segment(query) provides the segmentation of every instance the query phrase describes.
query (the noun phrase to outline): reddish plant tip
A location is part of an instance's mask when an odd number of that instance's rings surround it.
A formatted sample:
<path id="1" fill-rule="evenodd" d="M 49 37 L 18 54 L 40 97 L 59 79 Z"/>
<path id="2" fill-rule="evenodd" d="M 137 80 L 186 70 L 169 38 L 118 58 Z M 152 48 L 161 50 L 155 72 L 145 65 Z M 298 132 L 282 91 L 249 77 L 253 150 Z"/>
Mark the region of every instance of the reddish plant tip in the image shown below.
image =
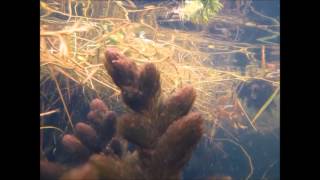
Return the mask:
<path id="1" fill-rule="evenodd" d="M 97 146 L 98 140 L 98 136 L 95 130 L 89 125 L 85 123 L 80 122 L 76 124 L 75 129 L 76 134 L 85 145 L 91 148 L 95 148 Z"/>
<path id="2" fill-rule="evenodd" d="M 96 132 L 95 131 L 91 126 L 85 123 L 81 122 L 80 122 L 76 124 L 75 129 L 76 133 L 79 133 L 86 132 L 84 133 L 89 135 L 87 136 L 92 136 L 92 137 L 96 136 Z"/>
<path id="3" fill-rule="evenodd" d="M 202 125 L 203 123 L 203 119 L 199 113 L 189 113 L 189 114 L 179 119 L 171 124 L 167 130 L 162 136 L 159 140 L 156 148 L 155 157 L 155 167 L 168 167 L 168 169 L 163 170 L 163 171 L 173 175 L 178 173 L 181 169 L 188 161 L 191 157 L 191 153 L 195 146 L 199 141 L 203 133 L 203 129 Z"/>
<path id="4" fill-rule="evenodd" d="M 95 99 L 93 99 L 90 104 L 90 109 L 92 110 L 96 110 L 104 112 L 108 111 L 108 109 L 104 102 L 101 100 L 97 98 Z"/>
<path id="5" fill-rule="evenodd" d="M 97 117 L 96 112 L 94 111 L 90 111 L 87 115 L 87 119 L 91 120 L 95 120 Z"/>
<path id="6" fill-rule="evenodd" d="M 70 152 L 73 153 L 77 153 L 79 151 L 85 150 L 83 149 L 85 148 L 79 139 L 72 135 L 67 134 L 63 136 L 62 143 L 65 149 Z"/>
<path id="7" fill-rule="evenodd" d="M 105 57 L 106 59 L 104 63 L 106 69 L 116 85 L 122 89 L 124 85 L 125 86 L 131 86 L 135 84 L 137 79 L 138 79 L 138 69 L 135 63 L 126 57 L 119 53 L 114 49 L 107 49 L 105 53 Z"/>
<path id="8" fill-rule="evenodd" d="M 105 56 L 108 61 L 117 60 L 119 58 L 119 54 L 117 49 L 115 48 L 107 48 L 105 52 Z"/>
<path id="9" fill-rule="evenodd" d="M 168 98 L 162 105 L 162 107 L 160 117 L 160 118 L 164 120 L 160 123 L 160 127 L 159 128 L 160 132 L 164 132 L 171 123 L 181 117 L 185 115 L 189 112 L 192 107 L 193 104 L 196 97 L 196 93 L 193 87 L 188 85 L 180 89 Z"/>
<path id="10" fill-rule="evenodd" d="M 140 74 L 139 87 L 139 88 L 143 93 L 144 98 L 148 100 L 149 99 L 153 98 L 156 94 L 156 93 L 160 91 L 160 75 L 158 71 L 157 70 L 155 65 L 151 63 L 146 63 Z"/>
<path id="11" fill-rule="evenodd" d="M 181 114 L 182 115 L 186 114 L 190 109 L 191 108 L 196 97 L 196 93 L 193 87 L 189 85 L 187 85 L 179 90 L 170 98 L 168 103 L 168 107 L 175 109 L 178 111 L 182 111 Z"/>
<path id="12" fill-rule="evenodd" d="M 187 102 L 192 104 L 194 101 L 196 97 L 196 93 L 194 89 L 191 85 L 186 85 L 186 86 L 182 88 L 174 95 L 174 99 L 178 102 L 182 102 L 188 100 Z"/>

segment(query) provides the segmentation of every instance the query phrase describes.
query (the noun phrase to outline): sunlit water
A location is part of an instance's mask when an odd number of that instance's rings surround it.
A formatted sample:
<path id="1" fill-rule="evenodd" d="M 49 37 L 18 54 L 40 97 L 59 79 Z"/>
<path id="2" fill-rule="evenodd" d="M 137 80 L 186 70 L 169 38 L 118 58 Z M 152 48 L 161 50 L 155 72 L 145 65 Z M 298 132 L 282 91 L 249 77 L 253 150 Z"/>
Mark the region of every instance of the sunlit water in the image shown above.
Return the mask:
<path id="1" fill-rule="evenodd" d="M 273 180 L 280 179 L 279 136 L 280 130 L 279 103 L 280 99 L 278 91 L 280 86 L 279 77 L 280 70 L 279 37 L 280 23 L 279 25 L 280 7 L 279 0 L 249 0 L 245 1 L 221 0 L 224 7 L 208 25 L 197 26 L 187 21 L 160 16 L 157 21 L 161 28 L 176 29 L 192 34 L 196 33 L 205 41 L 199 41 L 199 50 L 210 54 L 209 58 L 203 59 L 202 64 L 217 71 L 229 72 L 244 79 L 228 81 L 223 81 L 225 86 L 217 87 L 211 87 L 217 98 L 222 98 L 212 102 L 213 118 L 206 120 L 206 132 L 193 154 L 192 158 L 184 169 L 183 174 L 183 179 L 205 179 L 209 177 L 225 176 L 234 179 L 268 179 Z M 73 112 L 73 119 L 80 119 L 86 115 L 89 106 L 85 104 Z M 151 1 L 144 0 L 135 2 L 139 8 L 152 4 L 167 3 L 162 1 Z M 79 90 L 79 96 L 69 101 L 76 106 L 83 97 L 81 90 Z M 52 122 L 59 117 L 52 116 L 45 121 Z M 54 122 L 56 126 L 65 126 L 60 122 Z M 48 153 L 48 159 L 54 159 L 52 153 Z M 49 131 L 45 138 L 52 137 Z M 61 103 L 58 108 L 64 109 Z M 145 38 L 142 33 L 139 38 Z M 239 107 L 239 103 L 244 107 Z M 226 100 L 222 99 L 227 96 Z M 224 89 L 226 87 L 231 89 Z"/>

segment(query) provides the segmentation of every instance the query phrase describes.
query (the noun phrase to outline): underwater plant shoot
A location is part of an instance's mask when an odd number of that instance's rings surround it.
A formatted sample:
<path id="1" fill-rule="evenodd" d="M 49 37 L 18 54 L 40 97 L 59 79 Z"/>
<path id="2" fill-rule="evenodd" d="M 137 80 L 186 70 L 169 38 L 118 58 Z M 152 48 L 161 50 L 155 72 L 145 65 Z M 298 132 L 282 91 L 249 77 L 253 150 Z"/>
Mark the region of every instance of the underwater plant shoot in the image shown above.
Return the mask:
<path id="1" fill-rule="evenodd" d="M 275 180 L 280 179 L 280 45 L 279 0 L 261 1 L 247 0 L 89 0 L 40 0 L 40 179 L 45 180 L 166 180 L 170 179 L 193 180 Z"/>

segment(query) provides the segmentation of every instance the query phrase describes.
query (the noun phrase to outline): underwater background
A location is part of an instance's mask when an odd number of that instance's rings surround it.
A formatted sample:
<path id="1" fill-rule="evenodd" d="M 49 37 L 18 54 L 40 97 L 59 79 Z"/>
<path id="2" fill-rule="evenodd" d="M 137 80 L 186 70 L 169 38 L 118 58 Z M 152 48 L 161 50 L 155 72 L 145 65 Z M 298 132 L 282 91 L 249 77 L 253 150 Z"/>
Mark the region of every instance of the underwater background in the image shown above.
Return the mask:
<path id="1" fill-rule="evenodd" d="M 197 95 L 190 112 L 199 112 L 204 120 L 203 134 L 192 151 L 189 161 L 183 166 L 181 176 L 184 180 L 203 179 L 230 179 L 275 180 L 280 179 L 280 11 L 280 0 L 207 0 L 177 1 L 141 0 L 137 1 L 53 0 L 42 0 L 40 12 L 40 64 L 41 68 L 40 81 L 40 145 L 41 157 L 51 162 L 65 163 L 71 159 L 64 159 L 66 155 L 60 149 L 59 141 L 67 134 L 72 134 L 76 123 L 87 122 L 93 99 L 100 98 L 117 116 L 129 111 L 121 93 L 123 89 L 115 81 L 113 76 L 108 74 L 103 63 L 105 49 L 114 48 L 133 61 L 141 68 L 148 63 L 153 63 L 160 73 L 161 92 L 165 98 L 187 85 L 193 86 Z M 133 152 L 137 147 L 135 143 L 127 143 L 128 151 Z M 139 108 L 135 103 L 131 109 Z"/>

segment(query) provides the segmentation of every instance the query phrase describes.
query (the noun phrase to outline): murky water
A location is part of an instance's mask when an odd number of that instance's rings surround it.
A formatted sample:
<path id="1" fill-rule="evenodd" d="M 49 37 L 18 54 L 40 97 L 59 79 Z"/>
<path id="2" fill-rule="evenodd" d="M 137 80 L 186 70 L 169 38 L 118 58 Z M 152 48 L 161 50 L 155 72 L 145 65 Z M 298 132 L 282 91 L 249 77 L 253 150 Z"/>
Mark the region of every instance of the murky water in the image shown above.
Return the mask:
<path id="1" fill-rule="evenodd" d="M 190 84 L 198 91 L 193 110 L 201 113 L 205 119 L 205 133 L 193 153 L 191 159 L 183 170 L 182 179 L 213 179 L 217 178 L 232 179 L 273 180 L 280 179 L 280 92 L 280 22 L 280 0 L 220 0 L 224 7 L 206 24 L 196 24 L 182 18 L 178 7 L 182 5 L 177 1 L 133 1 L 133 4 L 122 1 L 62 1 L 46 0 L 41 15 L 41 98 L 41 113 L 53 110 L 50 115 L 42 115 L 41 125 L 45 130 L 41 135 L 42 148 L 45 156 L 51 161 L 57 161 L 56 154 L 58 141 L 62 134 L 71 132 L 70 121 L 74 123 L 84 120 L 89 110 L 89 102 L 97 97 L 105 101 L 110 109 L 121 115 L 126 109 L 121 102 L 120 92 L 107 74 L 101 62 L 105 48 L 116 47 L 140 66 L 147 62 L 153 62 L 161 72 L 162 91 L 166 96 L 186 84 Z"/>

